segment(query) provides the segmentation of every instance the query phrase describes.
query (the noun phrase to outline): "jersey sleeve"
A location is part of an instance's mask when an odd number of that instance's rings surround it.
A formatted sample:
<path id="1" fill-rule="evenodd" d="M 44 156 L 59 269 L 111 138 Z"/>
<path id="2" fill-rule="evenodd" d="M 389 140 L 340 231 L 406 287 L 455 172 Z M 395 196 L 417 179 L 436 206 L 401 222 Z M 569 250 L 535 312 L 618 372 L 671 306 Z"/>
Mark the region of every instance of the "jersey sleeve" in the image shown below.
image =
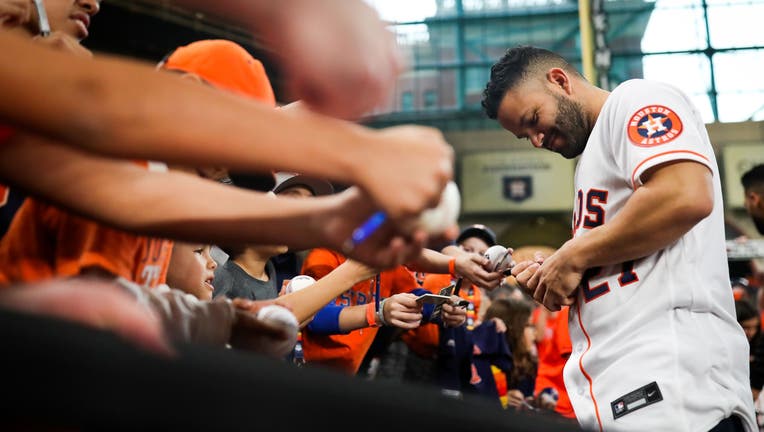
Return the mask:
<path id="1" fill-rule="evenodd" d="M 604 113 L 612 128 L 612 145 L 615 162 L 634 190 L 642 185 L 640 176 L 648 169 L 668 162 L 682 160 L 692 160 L 707 166 L 712 170 L 713 150 L 710 145 L 700 115 L 686 95 L 670 85 L 643 80 L 635 80 L 625 83 L 611 94 L 613 101 L 612 111 Z"/>

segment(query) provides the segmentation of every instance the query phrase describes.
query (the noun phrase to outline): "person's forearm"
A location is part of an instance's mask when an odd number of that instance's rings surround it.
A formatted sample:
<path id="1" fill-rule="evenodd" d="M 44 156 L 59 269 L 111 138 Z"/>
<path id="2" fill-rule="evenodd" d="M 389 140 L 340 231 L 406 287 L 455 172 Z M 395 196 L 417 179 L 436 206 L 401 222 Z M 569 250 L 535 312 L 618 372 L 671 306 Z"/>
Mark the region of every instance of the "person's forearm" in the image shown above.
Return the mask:
<path id="1" fill-rule="evenodd" d="M 347 261 L 325 276 L 319 279 L 313 284 L 301 290 L 276 298 L 276 303 L 288 307 L 297 318 L 299 323 L 309 318 L 333 299 L 349 289 L 355 284 L 371 277 L 375 273 L 370 270 L 366 274 L 362 269 L 366 267 L 354 262 Z"/>
<path id="2" fill-rule="evenodd" d="M 605 265 L 617 264 L 649 255 L 670 245 L 691 229 L 696 224 L 709 215 L 713 206 L 713 185 L 711 172 L 705 166 L 694 162 L 683 162 L 657 170 L 653 177 L 633 193 L 619 214 L 611 221 L 567 242 L 563 247 L 568 249 L 568 256 L 581 260 L 581 268 L 585 269 Z"/>
<path id="3" fill-rule="evenodd" d="M 24 139 L 20 136 L 0 148 L 0 170 L 4 181 L 73 211 L 114 227 L 142 234 L 213 243 L 249 241 L 265 244 L 288 244 L 294 248 L 312 247 L 325 242 L 320 231 L 304 220 L 329 210 L 331 197 L 306 200 L 290 199 L 275 199 L 266 195 L 218 183 L 180 172 L 149 172 L 133 163 L 85 155 L 72 149 L 39 140 Z"/>
<path id="4" fill-rule="evenodd" d="M 369 327 L 369 325 L 366 316 L 367 305 L 357 305 L 355 306 L 349 306 L 344 308 L 339 315 L 339 325 L 342 332 L 349 332 L 353 330 Z"/>
<path id="5" fill-rule="evenodd" d="M 446 255 L 431 249 L 425 248 L 419 256 L 413 261 L 406 264 L 406 267 L 414 271 L 438 274 L 445 274 L 449 273 L 449 263 L 453 256 Z"/>
<path id="6" fill-rule="evenodd" d="M 6 57 L 15 59 L 0 70 L 4 96 L 0 102 L 0 116 L 12 125 L 18 125 L 84 149 L 115 157 L 149 159 L 196 166 L 220 166 L 244 170 L 288 170 L 353 183 L 356 166 L 351 162 L 363 147 L 357 143 L 371 137 L 372 131 L 355 124 L 307 112 L 289 116 L 263 104 L 179 79 L 175 76 L 155 71 L 151 65 L 109 56 L 88 60 L 56 52 L 24 39 L 0 33 Z M 46 64 L 55 64 L 57 68 L 39 68 L 42 58 Z M 29 85 L 30 78 L 35 80 L 35 85 Z"/>

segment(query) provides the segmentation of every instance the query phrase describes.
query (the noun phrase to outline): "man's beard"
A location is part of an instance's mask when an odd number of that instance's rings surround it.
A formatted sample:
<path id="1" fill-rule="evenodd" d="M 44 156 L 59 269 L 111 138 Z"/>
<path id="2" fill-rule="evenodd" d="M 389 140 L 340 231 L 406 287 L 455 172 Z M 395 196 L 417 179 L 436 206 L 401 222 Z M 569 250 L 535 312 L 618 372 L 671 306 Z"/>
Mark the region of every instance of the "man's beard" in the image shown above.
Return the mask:
<path id="1" fill-rule="evenodd" d="M 564 157 L 568 159 L 573 159 L 582 153 L 585 148 L 592 129 L 588 127 L 583 108 L 580 103 L 576 102 L 555 94 L 554 96 L 557 101 L 557 115 L 555 120 L 556 128 L 555 133 L 561 135 L 567 144 L 562 148 L 556 151 Z"/>

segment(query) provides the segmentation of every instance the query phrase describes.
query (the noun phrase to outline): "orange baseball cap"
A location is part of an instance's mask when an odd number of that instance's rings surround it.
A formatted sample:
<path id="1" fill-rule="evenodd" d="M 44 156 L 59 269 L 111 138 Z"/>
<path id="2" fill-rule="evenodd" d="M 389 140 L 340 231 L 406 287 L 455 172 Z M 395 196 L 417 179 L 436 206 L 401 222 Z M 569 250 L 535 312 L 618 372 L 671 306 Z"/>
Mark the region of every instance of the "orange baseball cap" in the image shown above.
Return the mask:
<path id="1" fill-rule="evenodd" d="M 276 101 L 270 81 L 261 62 L 253 57 L 249 52 L 235 42 L 219 39 L 197 41 L 178 48 L 170 54 L 161 67 L 170 70 L 176 70 L 195 74 L 216 87 L 253 98 L 275 107 Z"/>

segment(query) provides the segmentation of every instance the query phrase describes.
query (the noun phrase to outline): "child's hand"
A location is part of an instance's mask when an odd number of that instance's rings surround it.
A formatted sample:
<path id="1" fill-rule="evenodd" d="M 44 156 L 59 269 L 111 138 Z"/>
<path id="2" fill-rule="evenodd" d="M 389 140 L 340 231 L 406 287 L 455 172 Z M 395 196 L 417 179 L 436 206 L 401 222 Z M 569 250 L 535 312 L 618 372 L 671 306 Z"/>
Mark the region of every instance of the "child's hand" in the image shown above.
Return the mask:
<path id="1" fill-rule="evenodd" d="M 507 402 L 508 406 L 514 407 L 518 410 L 523 410 L 525 403 L 525 398 L 522 392 L 516 389 L 512 389 L 507 392 Z"/>
<path id="2" fill-rule="evenodd" d="M 409 293 L 401 293 L 388 298 L 383 305 L 384 320 L 387 324 L 402 328 L 409 329 L 418 328 L 422 319 L 422 305 L 416 301 L 417 296 Z"/>
<path id="3" fill-rule="evenodd" d="M 460 326 L 466 322 L 466 308 L 456 306 L 453 304 L 443 303 L 441 313 L 442 320 L 445 325 L 449 327 L 456 327 Z M 452 303 L 457 303 L 462 299 L 458 296 L 452 294 L 451 299 Z"/>
<path id="4" fill-rule="evenodd" d="M 298 327 L 275 319 L 263 320 L 258 317 L 257 312 L 267 305 L 275 304 L 274 300 L 262 301 L 255 301 L 240 299 L 234 299 L 233 303 L 236 308 L 236 319 L 233 325 L 230 343 L 232 347 L 253 351 L 280 358 L 288 354 L 296 344 Z"/>
<path id="5" fill-rule="evenodd" d="M 460 276 L 470 281 L 477 286 L 490 291 L 497 287 L 504 278 L 503 272 L 490 272 L 485 269 L 488 259 L 479 254 L 463 252 L 456 257 L 455 266 L 456 273 Z"/>

